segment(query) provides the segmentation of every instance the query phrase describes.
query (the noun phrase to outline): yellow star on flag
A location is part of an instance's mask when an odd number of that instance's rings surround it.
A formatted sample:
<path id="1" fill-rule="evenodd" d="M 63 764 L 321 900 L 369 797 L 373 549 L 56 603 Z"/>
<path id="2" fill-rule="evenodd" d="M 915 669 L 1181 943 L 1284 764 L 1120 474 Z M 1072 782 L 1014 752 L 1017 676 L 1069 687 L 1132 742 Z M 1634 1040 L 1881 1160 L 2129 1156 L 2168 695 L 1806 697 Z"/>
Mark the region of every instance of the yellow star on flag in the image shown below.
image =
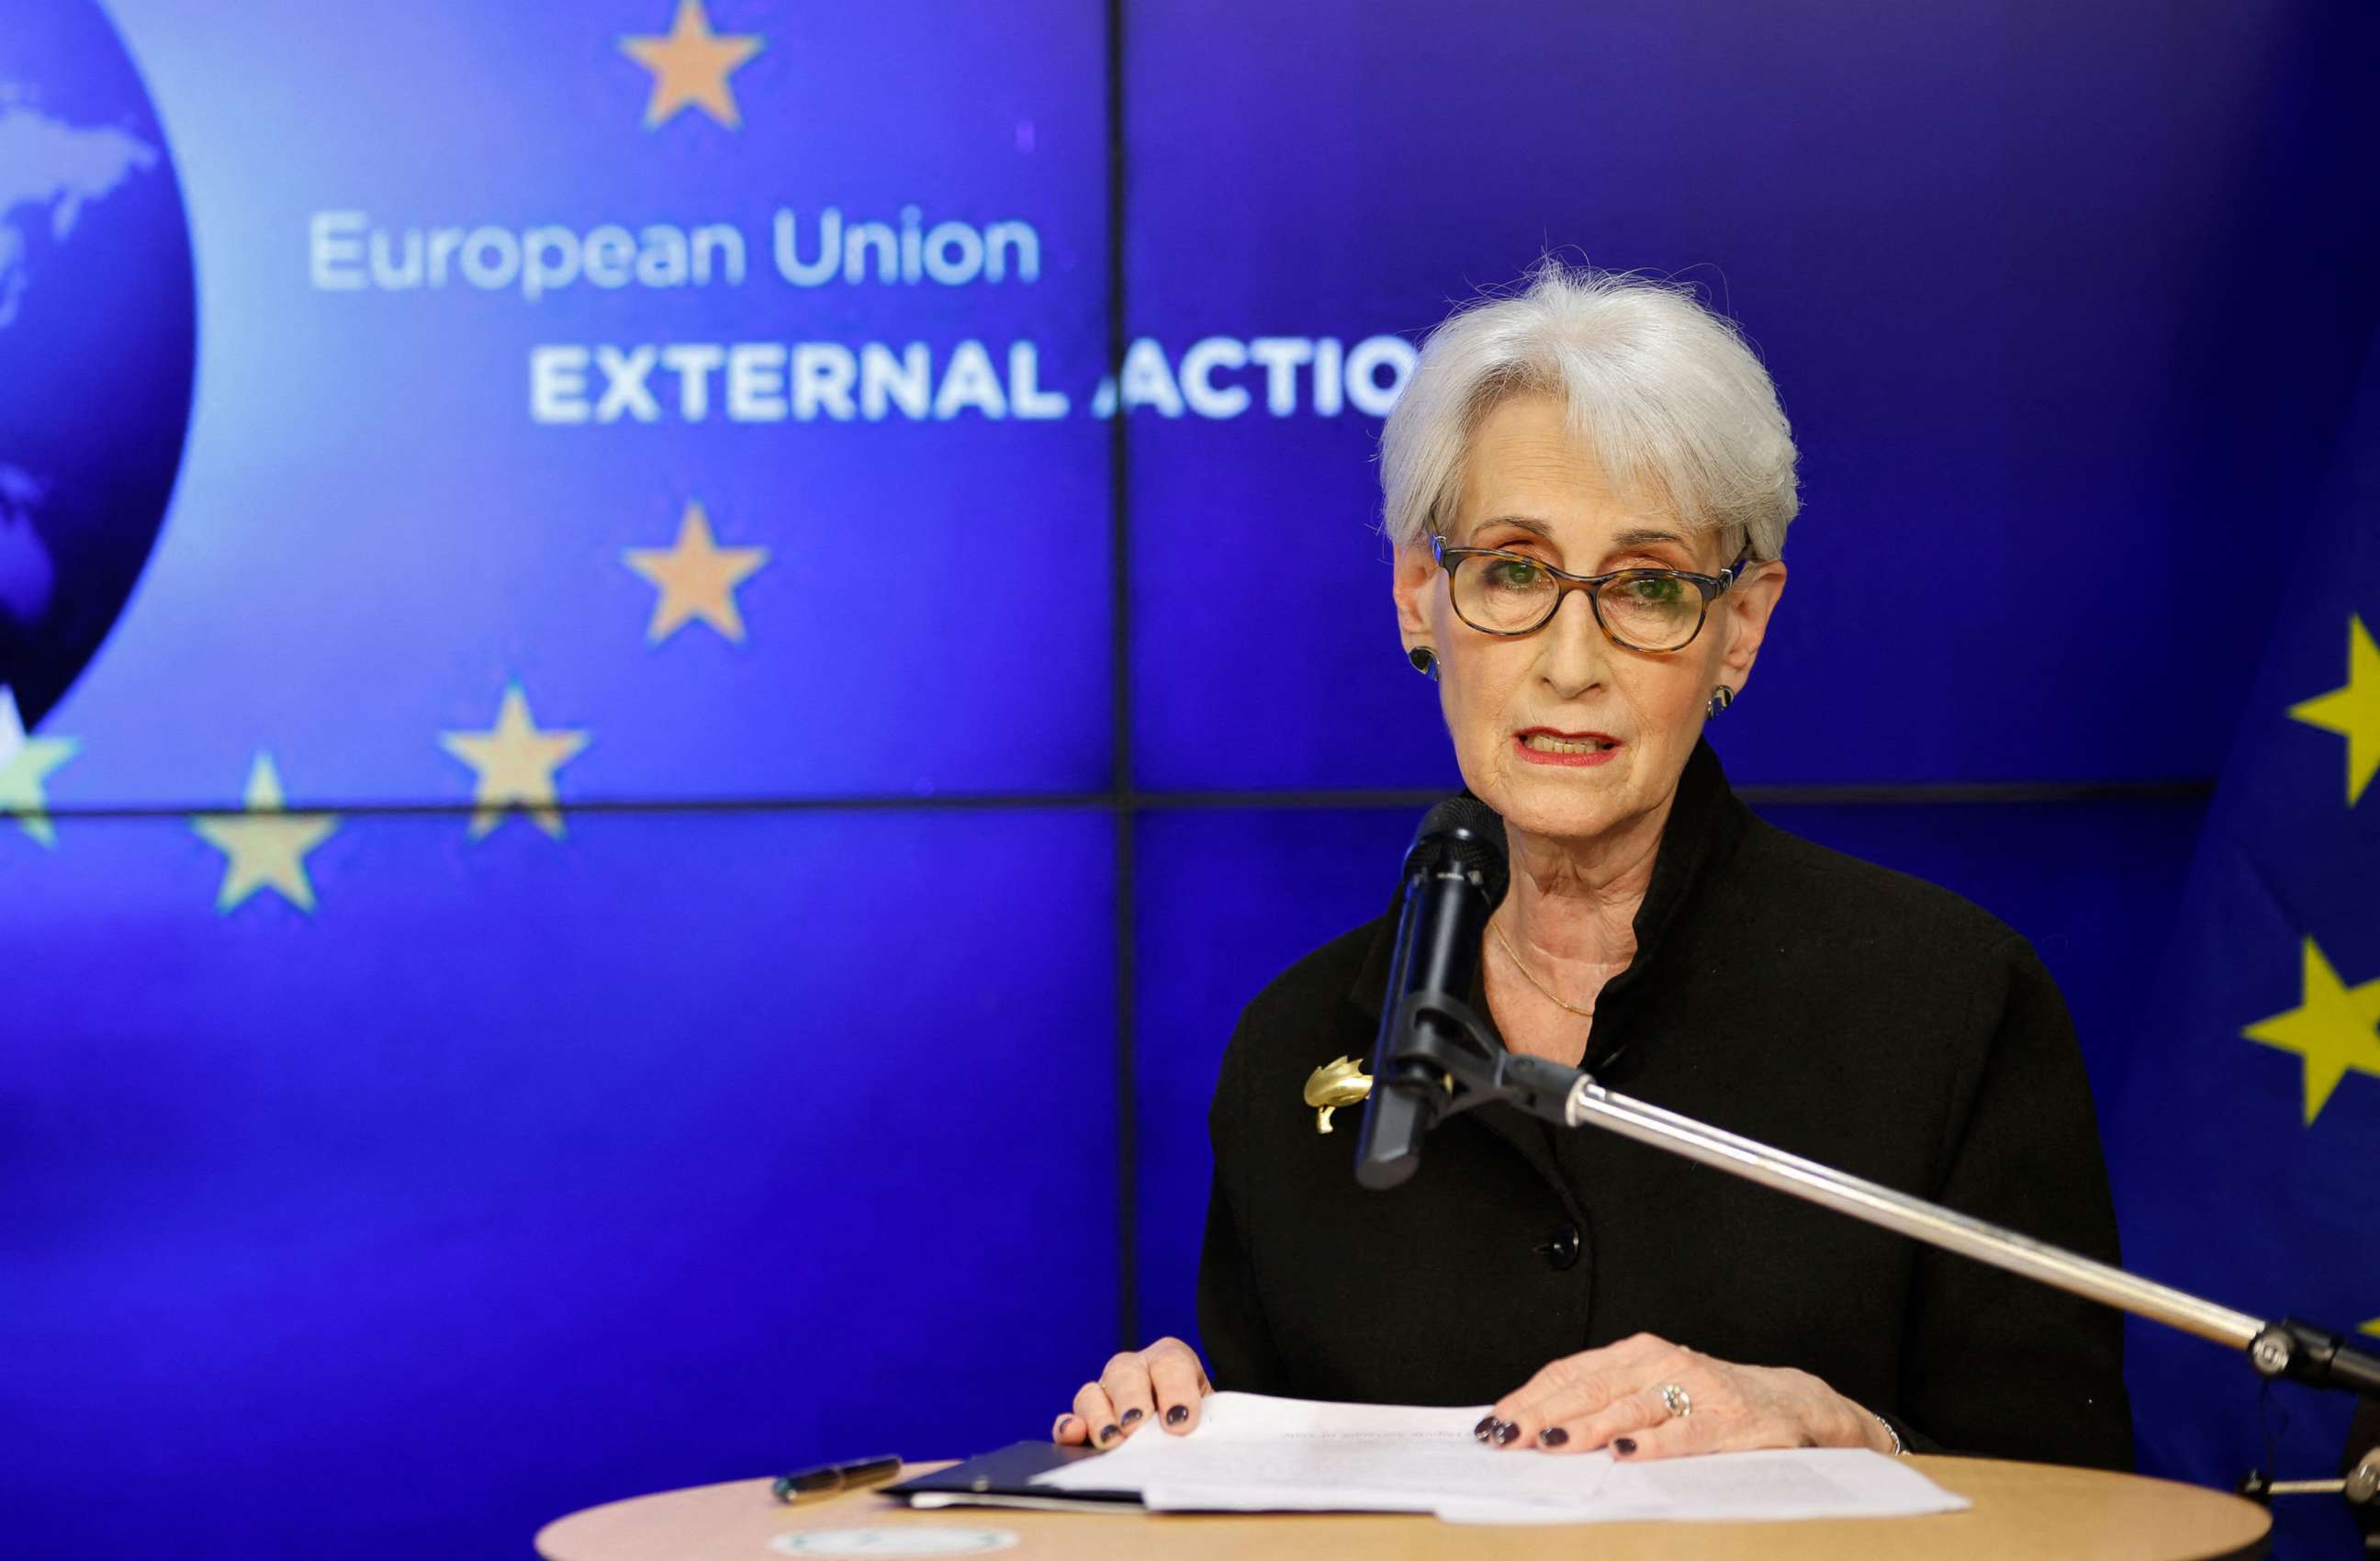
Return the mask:
<path id="1" fill-rule="evenodd" d="M 549 835 L 558 840 L 565 834 L 553 771 L 579 753 L 590 740 L 586 731 L 537 730 L 521 685 L 516 681 L 505 688 L 495 727 L 488 732 L 448 732 L 440 738 L 445 750 L 475 768 L 479 776 L 469 836 L 476 841 L 494 830 L 507 809 L 521 808 Z"/>
<path id="2" fill-rule="evenodd" d="M 653 74 L 653 87 L 643 122 L 648 129 L 657 128 L 689 105 L 700 107 L 721 125 L 732 129 L 740 127 L 740 115 L 726 78 L 764 48 L 764 38 L 756 34 L 722 34 L 712 32 L 702 0 L 679 0 L 671 32 L 666 35 L 630 35 L 619 40 L 620 50 Z"/>
<path id="3" fill-rule="evenodd" d="M 13 813 L 24 833 L 44 847 L 55 847 L 55 834 L 46 812 L 44 782 L 48 775 L 77 754 L 80 744 L 73 739 L 33 737 L 26 733 L 11 690 L 0 686 L 0 813 Z"/>
<path id="4" fill-rule="evenodd" d="M 2347 685 L 2289 708 L 2289 715 L 2300 721 L 2342 734 L 2347 740 L 2347 791 L 2349 805 L 2352 808 L 2380 766 L 2380 647 L 2358 617 L 2350 615 Z"/>
<path id="5" fill-rule="evenodd" d="M 287 814 L 281 782 L 269 753 L 261 752 L 255 756 L 244 797 L 245 814 L 200 816 L 192 820 L 194 830 L 226 855 L 225 874 L 217 899 L 218 913 L 226 914 L 261 889 L 269 887 L 300 910 L 311 914 L 317 903 L 305 864 L 306 854 L 322 843 L 339 827 L 337 817 L 327 814 Z"/>
<path id="6" fill-rule="evenodd" d="M 734 591 L 738 585 L 769 562 L 770 551 L 764 548 L 718 548 L 701 503 L 687 503 L 674 544 L 671 549 L 624 549 L 625 563 L 661 590 L 648 631 L 649 643 L 658 644 L 698 616 L 731 641 L 741 643 L 747 635 Z"/>
<path id="7" fill-rule="evenodd" d="M 2350 988 L 2343 985 L 2313 938 L 2306 938 L 2303 949 L 2302 999 L 2300 1007 L 2245 1028 L 2245 1037 L 2300 1055 L 2303 1062 L 2306 1123 L 2310 1126 L 2350 1068 L 2380 1077 L 2380 979 Z"/>
<path id="8" fill-rule="evenodd" d="M 2380 1337 L 2380 1318 L 2375 1318 L 2362 1325 L 2359 1331 L 2376 1337 Z"/>

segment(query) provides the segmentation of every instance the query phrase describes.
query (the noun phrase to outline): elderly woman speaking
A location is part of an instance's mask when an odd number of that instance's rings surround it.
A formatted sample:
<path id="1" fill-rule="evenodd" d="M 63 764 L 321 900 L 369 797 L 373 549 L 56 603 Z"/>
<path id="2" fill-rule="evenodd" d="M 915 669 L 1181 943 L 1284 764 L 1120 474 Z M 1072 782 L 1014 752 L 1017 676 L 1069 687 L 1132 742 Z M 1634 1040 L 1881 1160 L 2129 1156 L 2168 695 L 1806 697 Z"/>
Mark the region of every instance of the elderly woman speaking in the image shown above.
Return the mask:
<path id="1" fill-rule="evenodd" d="M 1486 928 L 1472 1002 L 1512 1050 L 1585 1068 L 1628 1094 L 2110 1262 L 2117 1254 L 2110 1198 L 2079 1051 L 2056 986 L 2020 935 L 1943 889 L 1819 847 L 1763 822 L 1734 796 L 1702 731 L 1745 691 L 1787 579 L 1781 548 L 1797 507 L 1796 451 L 1769 377 L 1733 328 L 1677 287 L 1547 262 L 1520 292 L 1465 307 L 1433 333 L 1383 434 L 1382 467 L 1398 626 L 1411 664 L 1434 680 L 1463 781 L 1506 822 L 1512 888 Z M 1651 1458 L 1718 1450 L 1812 1446 L 1955 1451 L 2129 1467 L 2130 1424 L 2115 1313 L 1613 1135 L 1554 1131 L 1499 1104 L 1446 1121 L 1415 1180 L 1387 1194 L 1357 1188 L 1349 1134 L 1320 1135 L 1301 1090 L 1319 1063 L 1368 1055 L 1388 974 L 1394 915 L 1356 928 L 1292 965 L 1250 1002 L 1226 1051 L 1209 1119 L 1216 1166 L 1198 1290 L 1206 1364 L 1178 1339 L 1114 1356 L 1055 1424 L 1057 1441 L 1110 1446 L 1153 1424 L 1186 1433 L 1209 1386 L 1305 1397 L 1401 1403 L 1493 1403 L 1476 1434 L 1495 1446 Z M 1888 657 L 1893 627 L 1925 612 L 1922 582 L 1864 581 L 1885 616 L 1860 628 Z"/>

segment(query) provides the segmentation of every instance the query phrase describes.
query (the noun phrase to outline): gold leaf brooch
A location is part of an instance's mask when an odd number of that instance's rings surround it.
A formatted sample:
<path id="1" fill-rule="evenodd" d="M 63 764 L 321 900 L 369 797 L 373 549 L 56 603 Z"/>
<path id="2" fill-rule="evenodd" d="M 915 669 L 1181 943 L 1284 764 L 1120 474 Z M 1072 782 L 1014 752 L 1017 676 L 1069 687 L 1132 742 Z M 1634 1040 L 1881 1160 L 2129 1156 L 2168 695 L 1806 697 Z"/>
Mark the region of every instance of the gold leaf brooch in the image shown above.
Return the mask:
<path id="1" fill-rule="evenodd" d="M 1304 1104 L 1318 1109 L 1317 1132 L 1326 1134 L 1332 1132 L 1331 1117 L 1337 1107 L 1361 1103 L 1367 1097 L 1373 1081 L 1354 1059 L 1342 1056 L 1312 1071 L 1303 1088 Z"/>

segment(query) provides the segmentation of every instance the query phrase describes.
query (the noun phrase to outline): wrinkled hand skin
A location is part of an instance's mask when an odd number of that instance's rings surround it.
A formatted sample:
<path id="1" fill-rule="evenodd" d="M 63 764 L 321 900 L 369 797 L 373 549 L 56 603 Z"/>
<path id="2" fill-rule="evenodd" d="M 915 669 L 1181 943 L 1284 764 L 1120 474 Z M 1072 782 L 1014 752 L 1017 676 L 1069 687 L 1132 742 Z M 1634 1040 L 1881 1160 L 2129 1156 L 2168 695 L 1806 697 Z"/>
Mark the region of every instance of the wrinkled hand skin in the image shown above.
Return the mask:
<path id="1" fill-rule="evenodd" d="M 1485 1443 L 1505 1448 L 1536 1447 L 1562 1453 L 1589 1452 L 1609 1446 L 1616 1457 L 1637 1460 L 1721 1451 L 1820 1446 L 1892 1450 L 1892 1436 L 1874 1416 L 1810 1373 L 1788 1368 L 1747 1366 L 1715 1359 L 1652 1335 L 1640 1334 L 1612 1345 L 1556 1360 L 1496 1403 L 1474 1433 Z M 1690 1412 L 1673 1416 L 1659 1389 L 1667 1384 L 1680 1387 L 1690 1398 Z"/>
<path id="2" fill-rule="evenodd" d="M 1168 1336 L 1139 1350 L 1121 1352 L 1111 1357 L 1097 1380 L 1085 1383 L 1075 1395 L 1072 1410 L 1056 1418 L 1050 1438 L 1059 1445 L 1111 1447 L 1149 1424 L 1160 1424 L 1169 1434 L 1185 1434 L 1198 1424 L 1201 1399 L 1214 1390 L 1196 1353 L 1181 1340 Z"/>

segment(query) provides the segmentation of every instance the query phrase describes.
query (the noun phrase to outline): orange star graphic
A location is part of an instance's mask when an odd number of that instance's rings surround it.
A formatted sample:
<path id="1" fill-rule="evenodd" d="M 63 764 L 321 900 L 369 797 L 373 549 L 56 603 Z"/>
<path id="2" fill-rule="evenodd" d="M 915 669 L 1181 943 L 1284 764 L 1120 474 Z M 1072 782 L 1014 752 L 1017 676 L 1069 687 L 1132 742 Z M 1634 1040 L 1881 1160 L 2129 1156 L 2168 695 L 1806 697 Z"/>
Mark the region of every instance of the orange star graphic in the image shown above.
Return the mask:
<path id="1" fill-rule="evenodd" d="M 520 684 L 513 682 L 504 691 L 496 725 L 487 732 L 451 732 L 441 734 L 442 747 L 475 769 L 478 779 L 469 837 L 476 841 L 492 832 L 510 809 L 521 809 L 551 837 L 561 839 L 565 831 L 553 771 L 583 749 L 590 738 L 583 730 L 537 729 Z"/>
<path id="2" fill-rule="evenodd" d="M 758 34 L 721 34 L 712 31 L 702 0 L 679 0 L 671 32 L 666 35 L 629 35 L 619 40 L 620 50 L 653 74 L 653 89 L 643 121 L 648 130 L 659 127 L 688 105 L 699 107 L 719 124 L 732 129 L 740 127 L 740 115 L 728 82 L 728 75 L 747 62 L 766 45 Z"/>
<path id="3" fill-rule="evenodd" d="M 287 813 L 280 778 L 269 754 L 261 752 L 255 757 L 244 798 L 245 813 L 200 816 L 192 820 L 197 832 L 226 855 L 226 868 L 217 898 L 218 913 L 227 914 L 262 889 L 272 889 L 298 909 L 310 914 L 316 910 L 315 895 L 306 865 L 306 855 L 325 841 L 339 827 L 336 816 Z"/>
<path id="4" fill-rule="evenodd" d="M 648 630 L 648 642 L 658 644 L 698 617 L 733 642 L 741 643 L 747 635 L 735 594 L 737 586 L 769 561 L 768 548 L 718 548 L 702 505 L 698 502 L 686 504 L 674 545 L 669 549 L 624 549 L 625 564 L 661 590 Z"/>

